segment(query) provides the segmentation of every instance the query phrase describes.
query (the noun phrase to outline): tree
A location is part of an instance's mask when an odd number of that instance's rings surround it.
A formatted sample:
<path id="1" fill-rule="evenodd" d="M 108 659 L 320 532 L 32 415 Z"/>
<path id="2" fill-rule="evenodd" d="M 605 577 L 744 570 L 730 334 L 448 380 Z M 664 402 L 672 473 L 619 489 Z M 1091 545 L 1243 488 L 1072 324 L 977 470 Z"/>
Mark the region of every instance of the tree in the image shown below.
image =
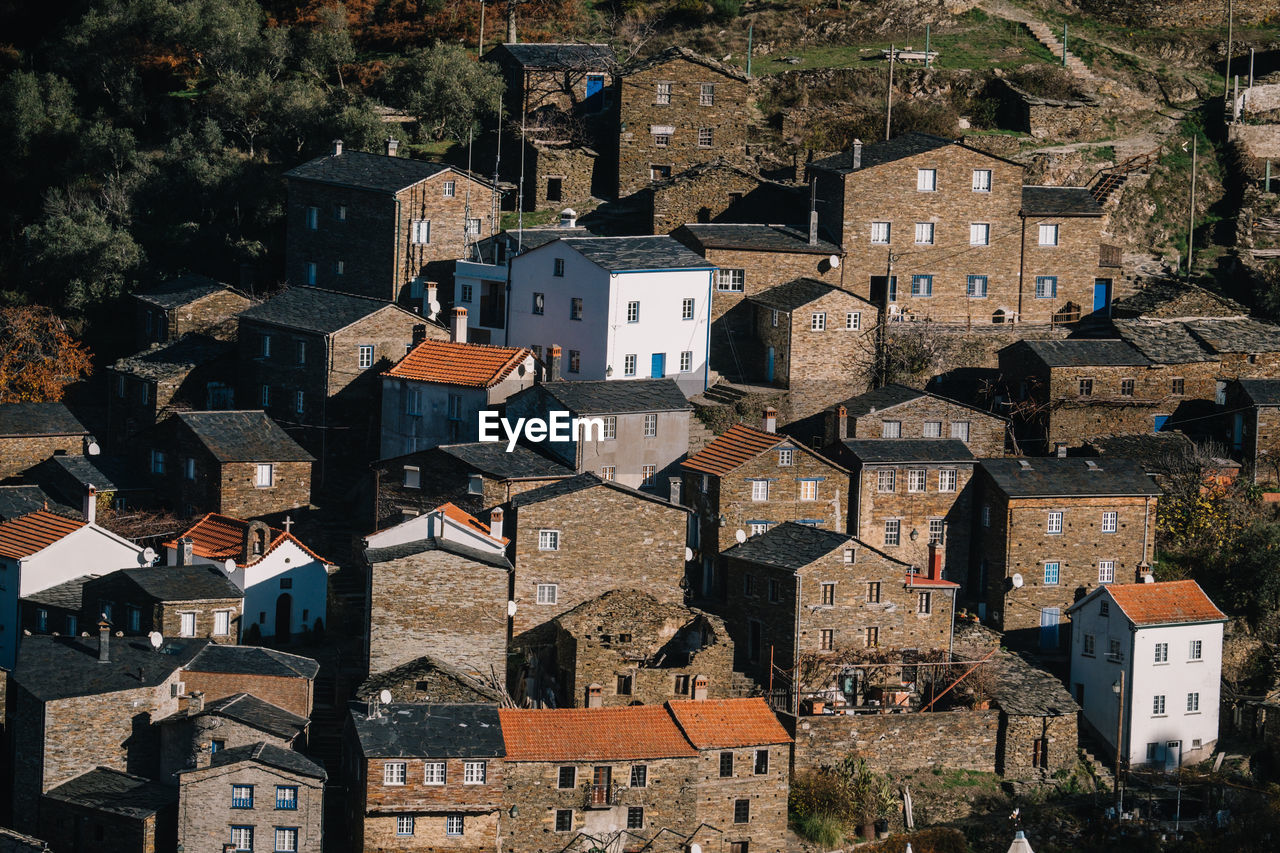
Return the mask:
<path id="1" fill-rule="evenodd" d="M 60 295 L 60 307 L 83 310 L 94 304 L 122 294 L 141 262 L 143 253 L 130 234 L 109 216 L 106 209 L 84 192 L 53 190 L 46 196 L 45 213 L 41 220 L 24 230 L 31 251 L 32 273 L 37 292 Z"/>
<path id="2" fill-rule="evenodd" d="M 90 354 L 87 349 L 70 335 L 64 322 L 49 309 L 41 306 L 21 306 L 0 309 L 0 403 L 19 402 L 43 402 L 60 400 L 67 385 L 91 374 Z"/>
<path id="3" fill-rule="evenodd" d="M 491 63 L 480 63 L 471 58 L 461 45 L 437 43 L 431 47 L 415 51 L 393 69 L 388 84 L 388 98 L 418 120 L 421 134 L 431 140 L 439 141 L 449 138 L 465 143 L 470 135 L 478 130 L 480 121 L 494 114 L 505 87 L 498 71 Z"/>

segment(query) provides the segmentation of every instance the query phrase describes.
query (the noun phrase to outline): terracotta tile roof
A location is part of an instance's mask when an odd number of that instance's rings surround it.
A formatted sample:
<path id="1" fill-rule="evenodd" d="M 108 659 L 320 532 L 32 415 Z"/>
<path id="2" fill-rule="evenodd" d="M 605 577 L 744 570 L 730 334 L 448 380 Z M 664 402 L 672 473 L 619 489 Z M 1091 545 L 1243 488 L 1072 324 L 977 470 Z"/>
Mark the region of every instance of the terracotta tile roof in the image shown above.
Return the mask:
<path id="1" fill-rule="evenodd" d="M 530 710 L 522 709 L 499 709 L 507 761 L 602 761 L 691 757 L 699 754 L 685 737 L 665 707 L 652 705 L 615 708 Z"/>
<path id="2" fill-rule="evenodd" d="M 1191 580 L 1109 585 L 1106 590 L 1128 618 L 1138 626 L 1219 621 L 1227 618 L 1223 612 L 1216 607 L 1195 581 Z"/>
<path id="3" fill-rule="evenodd" d="M 450 502 L 446 502 L 435 509 L 455 522 L 471 530 L 492 538 L 491 528 Z M 505 543 L 509 543 L 509 538 L 504 537 L 500 540 Z"/>
<path id="4" fill-rule="evenodd" d="M 702 450 L 682 463 L 686 469 L 719 476 L 728 473 L 767 450 L 788 439 L 785 435 L 765 432 L 742 424 L 735 424 L 711 442 Z"/>
<path id="5" fill-rule="evenodd" d="M 250 522 L 216 513 L 208 513 L 191 527 L 173 540 L 163 544 L 167 548 L 177 548 L 177 538 L 190 537 L 193 541 L 193 554 L 208 559 L 219 560 L 234 559 L 238 562 L 243 554 L 245 536 Z M 313 558 L 323 563 L 330 563 L 317 554 L 290 533 L 269 526 L 269 544 L 263 557 L 287 540 L 292 542 Z"/>
<path id="6" fill-rule="evenodd" d="M 930 579 L 927 574 L 921 573 L 909 572 L 904 577 L 904 585 L 908 587 L 940 588 L 943 589 L 958 588 L 960 584 L 942 579 Z"/>
<path id="7" fill-rule="evenodd" d="M 434 340 L 428 339 L 418 344 L 388 371 L 384 372 L 384 376 L 428 382 L 474 387 L 490 388 L 502 381 L 533 353 L 528 349 Z"/>
<path id="8" fill-rule="evenodd" d="M 19 559 L 33 555 L 78 529 L 85 526 L 86 522 L 65 517 L 43 509 L 0 523 L 0 556 Z"/>
<path id="9" fill-rule="evenodd" d="M 788 743 L 792 740 L 764 699 L 760 698 L 669 702 L 666 706 L 691 743 L 700 749 L 726 749 L 769 744 Z"/>

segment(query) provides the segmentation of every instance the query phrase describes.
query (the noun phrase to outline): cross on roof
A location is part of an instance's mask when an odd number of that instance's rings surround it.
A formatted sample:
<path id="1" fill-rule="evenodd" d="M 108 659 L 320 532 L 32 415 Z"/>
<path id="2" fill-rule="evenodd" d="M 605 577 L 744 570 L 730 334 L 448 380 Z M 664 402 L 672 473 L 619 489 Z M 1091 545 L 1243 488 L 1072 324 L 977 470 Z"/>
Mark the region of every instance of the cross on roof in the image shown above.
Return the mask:
<path id="1" fill-rule="evenodd" d="M 290 516 L 287 515 L 282 523 L 282 525 L 286 533 L 287 534 L 291 532 L 291 527 L 294 523 Z"/>

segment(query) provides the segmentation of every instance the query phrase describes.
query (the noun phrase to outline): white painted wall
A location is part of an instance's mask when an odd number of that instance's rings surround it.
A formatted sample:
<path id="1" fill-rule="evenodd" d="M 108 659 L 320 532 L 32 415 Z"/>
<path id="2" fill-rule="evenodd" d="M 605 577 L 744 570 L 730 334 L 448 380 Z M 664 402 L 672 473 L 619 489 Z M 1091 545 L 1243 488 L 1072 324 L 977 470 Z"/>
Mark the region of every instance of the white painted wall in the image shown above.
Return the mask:
<path id="1" fill-rule="evenodd" d="M 386 529 L 371 534 L 364 539 L 367 548 L 383 548 L 435 538 L 499 556 L 505 555 L 505 547 L 500 541 L 450 519 L 441 512 L 433 510 Z"/>

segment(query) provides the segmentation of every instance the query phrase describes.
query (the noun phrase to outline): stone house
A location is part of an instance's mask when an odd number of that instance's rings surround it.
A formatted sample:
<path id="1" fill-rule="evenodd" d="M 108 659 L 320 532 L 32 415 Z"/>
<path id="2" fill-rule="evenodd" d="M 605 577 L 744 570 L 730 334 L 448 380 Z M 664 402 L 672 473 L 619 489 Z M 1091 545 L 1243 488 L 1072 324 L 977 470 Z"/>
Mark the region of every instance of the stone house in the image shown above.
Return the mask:
<path id="1" fill-rule="evenodd" d="M 96 510 L 110 509 L 116 511 L 148 507 L 153 504 L 153 489 L 145 470 L 139 470 L 127 456 L 95 454 L 91 453 L 83 455 L 53 455 L 24 475 L 47 495 L 65 507 L 82 507 L 89 490 L 93 486 L 96 500 Z M 31 509 L 40 508 L 41 504 L 37 503 Z"/>
<path id="2" fill-rule="evenodd" d="M 507 823 L 508 779 L 507 749 L 497 706 L 489 704 L 390 704 L 351 704 L 344 740 L 345 765 L 350 768 L 348 801 L 350 850 L 412 850 L 487 853 L 500 847 L 511 851 L 518 838 Z M 520 798 L 519 812 L 530 808 L 528 799 Z"/>
<path id="3" fill-rule="evenodd" d="M 715 159 L 737 162 L 745 158 L 751 82 L 742 70 L 698 54 L 683 46 L 673 46 L 624 70 L 619 78 L 618 196 L 623 198 L 646 188 L 651 182 L 669 178 L 695 165 Z"/>
<path id="4" fill-rule="evenodd" d="M 155 631 L 167 637 L 190 637 L 207 638 L 219 643 L 236 643 L 239 639 L 245 593 L 221 569 L 205 564 L 177 566 L 124 568 L 82 583 L 81 625 L 91 626 L 105 613 L 115 629 L 129 636 L 145 636 Z"/>
<path id="5" fill-rule="evenodd" d="M 382 375 L 381 459 L 447 443 L 474 442 L 479 438 L 479 416 L 482 411 L 496 410 L 509 396 L 534 384 L 535 362 L 531 351 L 525 348 L 500 347 L 466 342 L 466 308 L 454 308 L 451 341 L 424 340 L 416 345 L 399 361 Z"/>
<path id="6" fill-rule="evenodd" d="M 490 677 L 482 679 L 471 676 L 443 661 L 425 655 L 410 662 L 383 672 L 371 674 L 357 689 L 355 695 L 359 701 L 368 703 L 379 699 L 383 690 L 391 692 L 393 703 L 439 703 L 446 704 L 491 703 L 496 704 L 503 701 L 502 673 L 496 685 Z"/>
<path id="7" fill-rule="evenodd" d="M 677 604 L 659 602 L 651 595 L 630 590 L 612 590 L 559 616 L 554 620 L 557 671 L 554 678 L 556 707 L 616 707 L 637 704 L 660 704 L 667 701 L 734 697 L 733 646 L 723 620 L 711 614 Z"/>
<path id="8" fill-rule="evenodd" d="M 58 454 L 79 454 L 92 439 L 87 428 L 60 402 L 0 404 L 0 480 L 12 479 L 51 456 Z"/>
<path id="9" fill-rule="evenodd" d="M 609 190 L 596 190 L 603 185 L 612 186 L 603 173 L 609 158 L 601 158 L 597 149 L 579 143 L 562 127 L 552 124 L 549 128 L 533 131 L 552 134 L 551 138 L 526 138 L 523 148 L 525 163 L 523 210 L 542 210 L 562 208 L 566 204 L 585 204 L 594 196 L 603 194 Z M 589 134 L 587 138 L 592 138 L 597 134 Z"/>
<path id="10" fill-rule="evenodd" d="M 265 743 L 283 749 L 298 749 L 305 745 L 309 720 L 247 693 L 237 693 L 207 704 L 203 700 L 203 696 L 198 691 L 187 695 L 186 706 L 171 716 L 158 720 L 161 746 L 161 766 L 159 779 L 169 784 L 178 784 L 178 772 L 208 766 L 211 754 L 215 759 L 220 752 Z"/>
<path id="11" fill-rule="evenodd" d="M 259 521 L 251 521 L 209 512 L 176 538 L 164 543 L 168 566 L 212 566 L 224 573 L 243 593 L 245 618 L 240 628 L 242 640 L 252 629 L 261 637 L 273 637 L 283 641 L 327 622 L 328 575 L 337 568 L 317 554 L 287 529 L 279 530 Z"/>
<path id="12" fill-rule="evenodd" d="M 974 455 L 984 457 L 1004 455 L 1009 426 L 1009 419 L 988 411 L 926 391 L 894 383 L 856 396 L 828 409 L 825 444 L 851 439 L 904 438 L 949 438 L 962 441 Z"/>
<path id="13" fill-rule="evenodd" d="M 257 406 L 289 425 L 293 435 L 312 453 L 340 471 L 377 456 L 381 373 L 403 358 L 413 345 L 427 338 L 444 340 L 448 332 L 417 314 L 382 300 L 305 287 L 294 287 L 241 314 L 239 333 L 239 400 Z M 342 429 L 343 441 L 329 443 L 331 431 Z"/>
<path id="14" fill-rule="evenodd" d="M 1069 99 L 1055 99 L 1035 95 L 1013 84 L 1007 79 L 999 79 L 995 81 L 1000 101 L 998 120 L 1002 128 L 1028 134 L 1039 139 L 1063 140 L 1093 137 L 1100 127 L 1104 113 L 1101 99 L 1094 95 L 1084 93 Z"/>
<path id="15" fill-rule="evenodd" d="M 562 43 L 505 43 L 483 54 L 482 60 L 497 65 L 505 83 L 506 114 L 510 116 L 528 116 L 549 108 L 564 113 L 598 113 L 610 107 L 617 62 L 611 47 L 606 44 Z"/>
<path id="16" fill-rule="evenodd" d="M 1154 547 L 1156 510 L 1160 490 L 1140 463 L 1125 459 L 1039 458 L 1031 459 L 983 459 L 980 466 L 974 551 L 976 574 L 969 587 L 983 596 L 978 613 L 993 627 L 1004 632 L 1006 644 L 1055 652 L 1066 644 L 1068 632 L 1061 629 L 1062 616 L 1070 605 L 1097 587 L 1115 583 L 1130 583 L 1149 573 Z"/>
<path id="17" fill-rule="evenodd" d="M 851 470 L 848 529 L 863 542 L 870 543 L 910 565 L 921 567 L 927 565 L 931 548 L 937 548 L 946 578 L 963 584 L 968 581 L 972 526 L 977 486 L 974 480 L 976 460 L 964 443 L 956 439 L 847 439 L 825 449 L 824 454 Z"/>
<path id="18" fill-rule="evenodd" d="M 453 260 L 468 257 L 467 246 L 496 229 L 497 223 L 489 221 L 495 187 L 490 182 L 446 164 L 396 157 L 396 140 L 388 139 L 386 155 L 346 150 L 336 139 L 331 153 L 301 164 L 284 174 L 288 185 L 286 275 L 288 282 L 409 305 L 421 301 L 427 281 L 451 281 Z"/>
<path id="19" fill-rule="evenodd" d="M 250 411 L 176 412 L 150 436 L 148 471 L 158 500 L 183 518 L 209 512 L 252 518 L 263 517 L 277 518 L 310 506 L 314 458 L 262 410 Z"/>
<path id="20" fill-rule="evenodd" d="M 771 221 L 797 222 L 804 220 L 806 200 L 800 187 L 767 179 L 743 166 L 737 165 L 726 159 L 717 159 L 693 166 L 666 179 L 655 181 L 642 194 L 648 201 L 652 234 L 668 234 L 689 223 L 757 223 Z"/>
<path id="21" fill-rule="evenodd" d="M 327 775 L 323 767 L 299 753 L 264 741 L 225 749 L 210 754 L 202 753 L 199 766 L 181 771 L 177 831 L 178 843 L 189 853 L 222 853 L 227 850 L 269 850 L 320 853 L 323 848 L 323 794 Z"/>
<path id="22" fill-rule="evenodd" d="M 1240 303 L 1181 279 L 1157 279 L 1146 281 L 1142 288 L 1115 301 L 1112 307 L 1112 317 L 1119 319 L 1141 319 L 1174 321 L 1195 318 L 1235 319 L 1249 317 L 1249 310 Z"/>
<path id="23" fill-rule="evenodd" d="M 794 712 L 797 698 L 831 691 L 834 683 L 853 705 L 874 686 L 857 682 L 848 688 L 841 683 L 850 665 L 881 652 L 950 650 L 957 584 L 942 578 L 941 559 L 932 558 L 923 572 L 844 533 L 787 522 L 725 551 L 727 596 L 723 611 L 735 641 L 737 667 L 755 676 L 761 684 L 770 684 L 770 668 L 793 672 L 790 696 L 780 688 L 775 699 Z"/>
<path id="24" fill-rule="evenodd" d="M 188 274 L 147 289 L 134 292 L 131 296 L 134 306 L 137 347 L 146 349 L 157 343 L 169 343 L 193 333 L 230 341 L 234 336 L 235 316 L 254 303 L 252 299 L 227 285 L 202 275 Z"/>
<path id="25" fill-rule="evenodd" d="M 427 655 L 451 665 L 467 675 L 486 678 L 505 675 L 509 618 L 508 607 L 512 566 L 506 555 L 501 510 L 495 508 L 489 517 L 496 531 L 448 502 L 431 511 L 365 537 L 364 559 L 368 568 L 368 673 L 379 674 Z"/>
<path id="26" fill-rule="evenodd" d="M 107 369 L 107 410 L 108 434 L 112 443 L 121 449 L 130 447 L 134 439 L 177 411 L 231 409 L 234 403 L 233 378 L 235 355 L 235 344 L 192 333 L 163 344 L 152 344 L 150 348 L 134 355 L 119 359 Z"/>
<path id="27" fill-rule="evenodd" d="M 699 595 L 707 600 L 722 600 L 726 592 L 723 570 L 718 558 L 725 549 L 789 520 L 842 532 L 848 528 L 849 471 L 786 435 L 776 433 L 776 412 L 766 409 L 764 431 L 737 423 L 683 463 L 682 501 L 695 511 L 689 541 L 702 578 L 690 577 Z"/>
<path id="28" fill-rule="evenodd" d="M 173 848 L 173 840 L 177 797 L 173 789 L 137 775 L 98 766 L 46 792 L 39 802 L 39 822 L 41 833 L 55 851 L 101 850 L 107 853 L 162 853 Z"/>
<path id="29" fill-rule="evenodd" d="M 276 707 L 302 718 L 310 719 L 315 699 L 315 682 L 320 665 L 310 658 L 269 648 L 242 645 L 236 646 L 196 641 L 205 644 L 196 657 L 185 667 L 181 694 L 203 693 L 206 702 L 212 704 L 225 697 L 247 692 Z"/>
<path id="30" fill-rule="evenodd" d="M 1233 450 L 1240 454 L 1255 483 L 1275 484 L 1280 482 L 1280 379 L 1238 379 L 1229 384 L 1226 393 L 1226 406 L 1231 415 L 1231 433 Z"/>
<path id="31" fill-rule="evenodd" d="M 517 393 L 507 400 L 506 415 L 510 421 L 520 417 L 550 419 L 555 412 L 567 412 L 571 418 L 600 419 L 600 427 L 568 432 L 568 440 L 541 442 L 538 450 L 579 472 L 593 472 L 603 479 L 678 499 L 678 495 L 670 494 L 671 477 L 678 475 L 678 466 L 688 453 L 689 426 L 692 408 L 675 379 L 639 379 L 624 383 L 605 381 L 549 381 Z M 556 355 L 552 356 L 552 374 L 556 369 Z"/>

